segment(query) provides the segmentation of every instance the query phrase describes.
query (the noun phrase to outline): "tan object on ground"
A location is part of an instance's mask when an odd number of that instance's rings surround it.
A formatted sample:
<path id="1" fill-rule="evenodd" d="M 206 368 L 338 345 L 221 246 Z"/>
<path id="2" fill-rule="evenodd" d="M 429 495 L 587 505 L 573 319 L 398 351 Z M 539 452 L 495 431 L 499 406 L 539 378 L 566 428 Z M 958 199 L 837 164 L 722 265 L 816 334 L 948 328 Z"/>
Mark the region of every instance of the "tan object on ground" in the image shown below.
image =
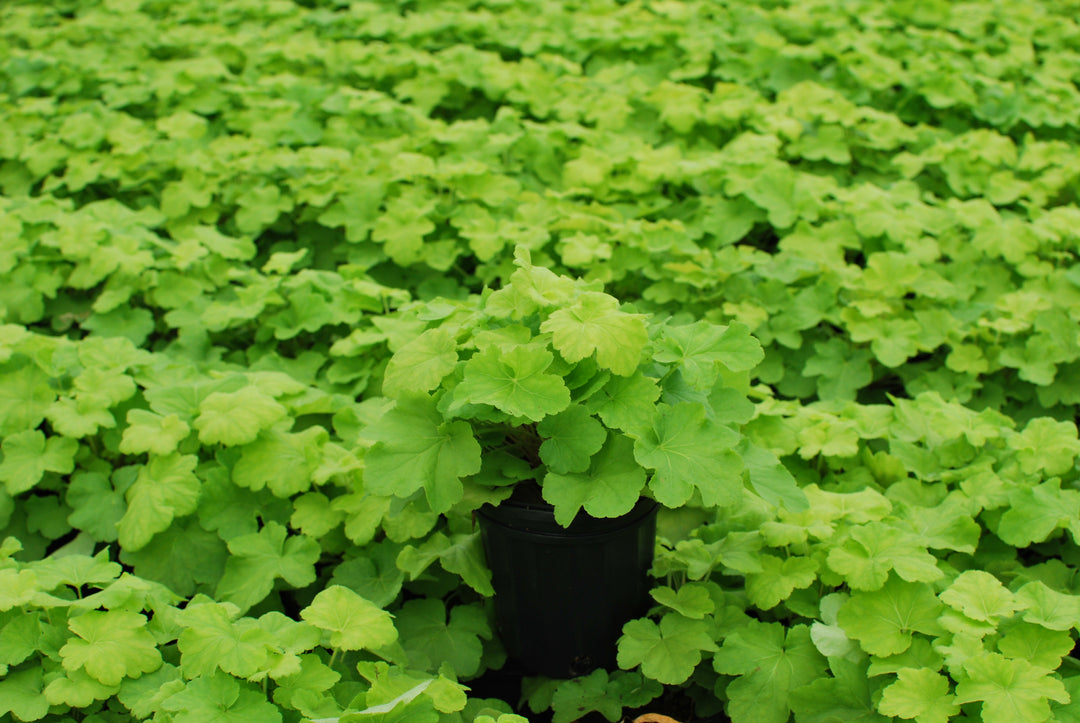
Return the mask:
<path id="1" fill-rule="evenodd" d="M 660 714 L 649 713 L 640 716 L 634 719 L 633 723 L 678 723 L 680 722 L 668 716 Z"/>

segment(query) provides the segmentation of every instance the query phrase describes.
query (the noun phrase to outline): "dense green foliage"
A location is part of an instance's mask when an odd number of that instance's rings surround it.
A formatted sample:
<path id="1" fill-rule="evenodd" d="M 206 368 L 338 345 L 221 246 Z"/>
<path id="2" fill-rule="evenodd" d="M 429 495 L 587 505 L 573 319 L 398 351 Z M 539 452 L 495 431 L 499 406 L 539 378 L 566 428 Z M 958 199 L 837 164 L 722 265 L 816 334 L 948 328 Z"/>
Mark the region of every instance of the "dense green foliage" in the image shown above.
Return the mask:
<path id="1" fill-rule="evenodd" d="M 642 354 L 594 343 L 551 309 L 539 327 L 546 350 L 508 361 L 482 350 L 469 358 L 460 399 L 534 421 L 557 406 L 498 396 L 484 385 L 499 362 L 540 380 L 543 397 L 561 363 L 589 359 L 619 375 L 641 361 L 685 366 L 658 398 L 667 426 L 627 430 L 651 472 L 646 489 L 672 503 L 661 517 L 651 615 L 625 625 L 616 669 L 569 681 L 527 680 L 527 709 L 567 723 L 592 710 L 610 720 L 674 692 L 740 722 L 1080 720 L 1080 659 L 1072 656 L 1080 623 L 1080 451 L 1075 414 L 1080 388 L 1080 2 L 1063 0 L 952 3 L 941 0 L 713 2 L 709 0 L 307 0 L 7 0 L 0 12 L 0 721 L 440 721 L 512 723 L 517 702 L 469 698 L 469 684 L 505 662 L 490 616 L 491 579 L 469 514 L 489 495 L 470 483 L 433 506 L 429 489 L 369 474 L 393 466 L 386 458 L 399 390 L 452 374 L 439 320 L 508 288 L 524 257 L 643 322 L 626 333 Z M 734 447 L 743 466 L 721 499 L 665 484 L 661 433 Z M 570 480 L 597 449 L 548 451 Z M 548 440 L 592 417 L 574 412 L 541 434 Z M 589 509 L 577 477 L 562 492 Z M 468 455 L 454 479 L 482 472 Z"/>

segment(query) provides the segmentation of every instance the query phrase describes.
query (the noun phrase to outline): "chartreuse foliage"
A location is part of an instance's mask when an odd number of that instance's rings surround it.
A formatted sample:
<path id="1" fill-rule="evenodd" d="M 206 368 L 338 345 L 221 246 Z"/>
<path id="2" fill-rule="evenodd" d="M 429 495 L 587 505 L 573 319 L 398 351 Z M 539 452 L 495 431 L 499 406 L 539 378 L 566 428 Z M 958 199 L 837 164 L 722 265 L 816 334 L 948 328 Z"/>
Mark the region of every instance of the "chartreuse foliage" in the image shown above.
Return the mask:
<path id="1" fill-rule="evenodd" d="M 374 493 L 424 501 L 434 513 L 443 513 L 474 500 L 509 495 L 509 483 L 535 483 L 554 508 L 555 519 L 566 527 L 581 510 L 595 517 L 616 517 L 630 511 L 642 495 L 650 495 L 668 507 L 731 505 L 740 500 L 745 481 L 756 488 L 763 473 L 756 467 L 744 469 L 736 420 L 726 417 L 726 405 L 746 404 L 746 372 L 761 359 L 760 347 L 743 325 L 719 326 L 700 321 L 683 327 L 672 323 L 647 325 L 645 316 L 619 307 L 617 300 L 587 284 L 533 265 L 526 250 L 522 250 L 506 287 L 458 302 L 442 300 L 406 307 L 388 318 L 413 332 L 388 361 L 383 389 L 395 402 L 360 434 L 371 446 L 364 452 L 365 484 Z M 790 475 L 784 480 L 773 476 L 767 494 L 806 504 Z M 744 439 L 741 448 L 748 454 L 767 457 L 769 452 Z M 507 460 L 517 461 L 513 470 L 503 466 Z"/>
<path id="2" fill-rule="evenodd" d="M 0 11 L 0 721 L 429 721 L 519 723 L 515 705 L 568 723 L 590 712 L 611 720 L 680 695 L 738 722 L 1080 720 L 1080 664 L 1073 652 L 1080 623 L 1080 487 L 1075 406 L 1080 401 L 1079 10 L 1075 2 L 531 0 L 230 0 L 7 0 Z M 615 669 L 568 681 L 528 680 L 523 702 L 470 699 L 466 688 L 504 660 L 486 605 L 494 592 L 470 513 L 537 475 L 560 518 L 620 515 L 642 493 L 664 503 L 650 615 L 626 624 Z"/>

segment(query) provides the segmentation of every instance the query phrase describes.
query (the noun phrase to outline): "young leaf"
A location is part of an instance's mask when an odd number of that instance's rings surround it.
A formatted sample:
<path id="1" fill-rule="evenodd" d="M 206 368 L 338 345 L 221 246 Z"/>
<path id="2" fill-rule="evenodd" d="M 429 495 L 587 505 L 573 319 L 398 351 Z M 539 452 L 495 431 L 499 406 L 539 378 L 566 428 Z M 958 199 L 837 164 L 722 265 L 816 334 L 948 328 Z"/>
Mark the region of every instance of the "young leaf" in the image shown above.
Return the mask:
<path id="1" fill-rule="evenodd" d="M 738 323 L 725 327 L 702 321 L 693 323 L 681 326 L 665 326 L 653 358 L 658 362 L 677 365 L 686 381 L 695 389 L 708 390 L 713 386 L 720 372 L 720 366 L 734 372 L 748 371 L 761 362 L 764 356 L 760 343 L 750 335 L 748 326 Z"/>
<path id="2" fill-rule="evenodd" d="M 156 455 L 163 456 L 175 451 L 179 443 L 189 435 L 190 428 L 177 414 L 163 416 L 147 410 L 133 409 L 127 413 L 128 426 L 124 430 L 118 450 L 125 454 L 134 455 L 148 452 Z"/>
<path id="3" fill-rule="evenodd" d="M 473 356 L 464 366 L 464 380 L 456 387 L 454 394 L 456 403 L 488 404 L 508 414 L 536 421 L 565 410 L 570 405 L 570 393 L 560 377 L 546 372 L 553 360 L 551 353 L 541 348 L 521 346 L 505 352 L 496 347 L 489 347 Z"/>
<path id="4" fill-rule="evenodd" d="M 1020 606 L 1015 600 L 1013 594 L 992 574 L 979 570 L 969 570 L 960 574 L 939 597 L 946 604 L 974 620 L 997 623 L 998 619 L 1010 617 Z"/>
<path id="5" fill-rule="evenodd" d="M 68 626 L 77 637 L 73 637 L 60 650 L 64 668 L 69 671 L 84 669 L 88 675 L 106 686 L 117 686 L 125 677 L 134 678 L 156 670 L 163 662 L 155 640 L 147 629 L 147 619 L 141 614 L 123 611 L 101 611 L 93 610 L 69 619 Z"/>
<path id="6" fill-rule="evenodd" d="M 248 723 L 255 721 L 270 723 L 281 723 L 282 717 L 280 710 L 266 700 L 262 693 L 235 679 L 220 673 L 188 681 L 184 688 L 164 700 L 161 704 L 162 709 L 171 713 L 172 720 L 176 723 L 205 723 L 210 720 L 216 723 Z"/>
<path id="7" fill-rule="evenodd" d="M 770 555 L 763 555 L 761 559 L 762 571 L 758 573 L 751 573 L 746 576 L 746 592 L 751 602 L 756 606 L 764 610 L 771 609 L 790 596 L 794 590 L 807 588 L 817 580 L 818 563 L 813 559 L 805 557 L 791 557 L 783 559 Z"/>
<path id="8" fill-rule="evenodd" d="M 206 397 L 199 405 L 200 413 L 192 425 L 199 431 L 199 440 L 205 444 L 222 444 L 228 446 L 247 444 L 255 440 L 261 430 L 267 429 L 286 416 L 286 409 L 273 398 L 255 386 L 247 386 L 235 392 L 215 392 Z"/>
<path id="9" fill-rule="evenodd" d="M 884 689 L 878 708 L 884 714 L 909 719 L 915 719 L 917 723 L 945 723 L 960 710 L 955 698 L 949 691 L 949 682 L 947 678 L 931 670 L 910 668 L 903 668 L 898 671 L 898 680 Z"/>
<path id="10" fill-rule="evenodd" d="M 309 606 L 303 609 L 300 614 L 303 620 L 326 632 L 330 648 L 337 650 L 354 650 L 382 648 L 395 642 L 399 636 L 394 627 L 390 614 L 348 589 L 338 585 L 332 585 L 316 595 Z"/>
<path id="11" fill-rule="evenodd" d="M 677 592 L 669 587 L 659 587 L 651 590 L 650 594 L 656 602 L 675 611 L 688 618 L 695 619 L 701 619 L 714 610 L 715 604 L 707 588 L 699 584 L 689 583 L 681 586 Z"/>
<path id="12" fill-rule="evenodd" d="M 397 350 L 390 359 L 384 372 L 383 387 L 384 393 L 394 398 L 406 392 L 428 392 L 436 387 L 445 376 L 454 370 L 458 360 L 455 341 L 450 332 L 442 328 L 435 328 L 426 331 Z"/>
<path id="13" fill-rule="evenodd" d="M 583 292 L 573 304 L 553 312 L 541 325 L 541 331 L 551 333 L 553 345 L 568 362 L 577 362 L 595 353 L 598 364 L 620 376 L 629 376 L 637 369 L 641 355 L 648 338 L 644 315 L 627 313 L 620 310 L 618 300 L 602 292 Z"/>

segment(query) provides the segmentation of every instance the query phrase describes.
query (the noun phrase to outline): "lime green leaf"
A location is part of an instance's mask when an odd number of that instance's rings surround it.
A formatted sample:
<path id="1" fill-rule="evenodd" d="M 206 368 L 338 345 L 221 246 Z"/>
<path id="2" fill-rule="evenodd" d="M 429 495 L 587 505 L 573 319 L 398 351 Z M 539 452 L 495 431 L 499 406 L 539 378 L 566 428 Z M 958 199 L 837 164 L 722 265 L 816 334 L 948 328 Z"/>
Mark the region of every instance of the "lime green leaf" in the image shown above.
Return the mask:
<path id="1" fill-rule="evenodd" d="M 1020 607 L 1015 600 L 1013 594 L 992 574 L 979 570 L 969 570 L 960 574 L 945 591 L 940 594 L 940 600 L 973 620 L 995 623 L 1001 618 L 1007 618 Z"/>
<path id="2" fill-rule="evenodd" d="M 1060 490 L 1060 480 L 1053 479 L 1036 486 L 1016 489 L 1009 494 L 1009 506 L 998 521 L 997 534 L 1003 540 L 1019 549 L 1047 539 L 1055 530 L 1067 526 L 1074 529 L 1076 519 L 1080 516 L 1080 492 L 1072 489 Z"/>
<path id="3" fill-rule="evenodd" d="M 997 642 L 998 650 L 1008 658 L 1026 660 L 1035 666 L 1049 670 L 1059 669 L 1063 658 L 1071 652 L 1075 644 L 1070 632 L 1049 630 L 1041 626 L 1027 623 L 1015 623 Z"/>
<path id="4" fill-rule="evenodd" d="M 622 669 L 629 669 L 640 665 L 642 674 L 663 684 L 677 685 L 688 679 L 700 661 L 702 651 L 713 651 L 717 649 L 709 633 L 709 627 L 705 621 L 688 619 L 676 613 L 668 613 L 662 617 L 659 626 L 650 620 L 644 619 L 632 620 L 624 625 L 618 644 L 617 662 Z"/>
<path id="5" fill-rule="evenodd" d="M 1076 455 L 1080 452 L 1080 442 L 1077 438 L 1077 427 L 1072 421 L 1058 421 L 1044 417 L 1030 420 L 1022 432 L 1009 437 L 1007 441 L 1010 448 L 1016 450 L 1023 471 L 1027 474 L 1042 472 L 1047 475 L 1060 475 L 1072 469 Z"/>
<path id="6" fill-rule="evenodd" d="M 565 475 L 548 472 L 542 482 L 542 491 L 544 499 L 553 505 L 556 521 L 563 526 L 569 526 L 579 509 L 584 508 L 587 513 L 595 517 L 616 517 L 630 512 L 638 500 L 646 481 L 645 471 L 634 461 L 632 442 L 627 437 L 613 436 L 600 452 L 594 456 L 589 472 Z"/>
<path id="7" fill-rule="evenodd" d="M 390 614 L 341 585 L 332 585 L 315 596 L 310 605 L 301 611 L 301 618 L 325 632 L 331 649 L 356 650 L 382 648 L 398 640 L 398 632 L 394 627 Z"/>
<path id="8" fill-rule="evenodd" d="M 282 723 L 281 710 L 267 701 L 263 693 L 229 676 L 217 673 L 189 681 L 183 689 L 161 702 L 161 708 L 171 713 L 173 723 L 251 723 L 256 720 L 262 723 Z"/>
<path id="9" fill-rule="evenodd" d="M 734 723 L 784 723 L 790 716 L 789 697 L 792 691 L 809 683 L 825 671 L 825 660 L 817 651 L 811 641 L 809 630 L 805 625 L 797 625 L 786 631 L 782 624 L 751 621 L 744 626 L 737 628 L 726 636 L 721 648 L 714 657 L 713 666 L 717 673 L 740 676 L 727 687 L 729 702 L 727 711 Z"/>
<path id="10" fill-rule="evenodd" d="M 119 449 L 122 453 L 130 455 L 148 453 L 163 456 L 175 451 L 181 441 L 187 437 L 191 429 L 176 413 L 163 416 L 147 410 L 133 409 L 127 413 L 128 426 L 124 430 Z"/>
<path id="11" fill-rule="evenodd" d="M 1040 581 L 1026 583 L 1016 593 L 1016 602 L 1024 610 L 1023 619 L 1027 622 L 1041 626 L 1051 630 L 1062 631 L 1075 627 L 1080 627 L 1080 596 L 1057 592 Z"/>
<path id="12" fill-rule="evenodd" d="M 0 366 L 0 436 L 5 436 L 28 430 L 37 428 L 44 418 L 46 410 L 57 396 L 50 384 L 49 376 L 23 356 L 23 359 L 7 361 Z"/>
<path id="13" fill-rule="evenodd" d="M 321 548 L 315 540 L 302 535 L 288 535 L 286 528 L 276 522 L 270 521 L 257 533 L 236 537 L 229 540 L 228 545 L 231 554 L 215 593 L 219 599 L 235 603 L 243 612 L 270 594 L 276 579 L 280 577 L 293 587 L 302 588 L 313 582 L 316 576 L 314 566 L 321 554 Z"/>
<path id="14" fill-rule="evenodd" d="M 94 679 L 107 686 L 116 686 L 126 677 L 135 678 L 155 670 L 163 663 L 155 640 L 147 629 L 147 619 L 139 613 L 120 611 L 98 611 L 94 610 L 69 619 L 68 626 L 77 637 L 72 638 L 59 650 L 65 669 L 71 671 L 82 668 Z"/>
<path id="15" fill-rule="evenodd" d="M 62 437 L 51 437 L 46 439 L 44 434 L 37 430 L 27 430 L 4 437 L 2 445 L 3 460 L 0 464 L 0 480 L 4 481 L 8 494 L 14 496 L 26 491 L 37 485 L 47 471 L 62 474 L 68 474 L 74 470 L 74 458 L 79 446 L 78 440 Z"/>
<path id="16" fill-rule="evenodd" d="M 682 326 L 665 326 L 653 356 L 656 361 L 677 366 L 688 384 L 695 389 L 708 390 L 714 385 L 722 367 L 733 372 L 747 371 L 761 362 L 764 357 L 760 342 L 750 335 L 749 327 L 741 323 L 735 323 L 726 327 L 702 321 Z"/>
<path id="17" fill-rule="evenodd" d="M 366 429 L 365 434 L 376 442 L 365 454 L 365 488 L 374 494 L 407 497 L 422 487 L 426 490 L 429 505 L 435 513 L 445 512 L 462 499 L 465 492 L 460 478 L 480 472 L 482 451 L 468 424 L 461 421 L 446 424 L 431 398 L 424 396 L 411 396 L 402 399 L 377 422 Z"/>
<path id="18" fill-rule="evenodd" d="M 174 519 L 195 512 L 201 484 L 194 473 L 198 460 L 194 455 L 182 455 L 174 453 L 166 456 L 151 458 L 147 465 L 140 467 L 137 479 L 127 491 L 126 496 L 128 508 L 117 526 L 118 536 L 121 546 L 128 550 L 135 551 L 146 545 L 154 535 L 166 529 Z"/>
<path id="19" fill-rule="evenodd" d="M 695 619 L 701 619 L 714 610 L 715 604 L 709 591 L 704 585 L 693 583 L 683 584 L 677 591 L 667 587 L 659 587 L 651 590 L 650 594 L 656 602 L 675 611 L 688 618 Z"/>
<path id="20" fill-rule="evenodd" d="M 588 411 L 596 413 L 609 428 L 619 429 L 632 434 L 636 434 L 651 427 L 656 416 L 656 402 L 660 397 L 661 391 L 655 380 L 645 376 L 640 372 L 628 377 L 613 377 L 595 394 L 587 402 Z"/>
<path id="21" fill-rule="evenodd" d="M 569 391 L 559 376 L 545 372 L 554 360 L 551 353 L 539 347 L 518 347 L 506 352 L 494 347 L 489 347 L 471 358 L 464 366 L 464 379 L 455 390 L 455 402 L 489 404 L 506 413 L 536 421 L 566 409 L 570 403 Z"/>
<path id="22" fill-rule="evenodd" d="M 666 405 L 652 427 L 635 442 L 634 456 L 641 465 L 655 471 L 649 484 L 659 502 L 673 508 L 681 506 L 689 500 L 695 488 L 700 490 L 703 501 L 709 506 L 731 504 L 739 498 L 742 488 L 742 460 L 732 448 L 738 441 L 738 435 L 728 427 L 716 424 L 707 419 L 705 407 L 692 403 L 681 403 L 671 407 Z"/>
<path id="23" fill-rule="evenodd" d="M 791 557 L 783 560 L 772 555 L 762 555 L 760 559 L 762 568 L 761 572 L 747 574 L 746 579 L 746 593 L 753 604 L 763 610 L 771 609 L 790 596 L 794 590 L 807 588 L 817 580 L 818 563 L 814 560 L 804 557 Z"/>
<path id="24" fill-rule="evenodd" d="M 66 675 L 52 678 L 45 687 L 44 694 L 52 705 L 66 705 L 79 708 L 89 707 L 95 700 L 106 700 L 121 690 L 119 685 L 111 686 L 105 685 L 91 677 L 82 668 L 72 671 L 67 671 Z"/>
<path id="25" fill-rule="evenodd" d="M 586 676 L 560 682 L 552 697 L 553 723 L 570 723 L 581 719 L 591 712 L 600 712 L 608 721 L 619 721 L 624 707 L 640 708 L 662 693 L 663 687 L 654 681 L 643 678 L 640 674 L 617 671 L 610 675 L 606 670 L 598 669 Z"/>
<path id="26" fill-rule="evenodd" d="M 428 330 L 396 351 L 389 361 L 384 374 L 383 391 L 390 396 L 398 396 L 405 392 L 427 392 L 435 388 L 443 378 L 455 368 L 458 360 L 455 341 L 447 329 L 437 328 Z"/>
<path id="27" fill-rule="evenodd" d="M 328 438 L 328 432 L 323 427 L 311 427 L 298 433 L 281 432 L 276 429 L 267 430 L 259 434 L 258 438 L 243 447 L 241 456 L 233 468 L 232 480 L 236 485 L 256 491 L 267 488 L 277 497 L 285 499 L 310 489 L 314 473 L 322 461 L 322 452 Z"/>
<path id="28" fill-rule="evenodd" d="M 937 559 L 928 552 L 916 536 L 881 522 L 871 522 L 851 529 L 849 539 L 830 551 L 827 560 L 829 567 L 844 577 L 852 588 L 858 590 L 876 590 L 886 583 L 890 570 L 909 582 L 931 582 L 941 578 L 944 574 L 937 566 Z"/>
<path id="29" fill-rule="evenodd" d="M 547 417 L 537 425 L 537 430 L 544 440 L 540 446 L 540 457 L 551 471 L 560 474 L 584 472 L 588 469 L 592 456 L 601 449 L 607 436 L 600 422 L 590 415 L 586 409 L 579 405 L 574 405 L 557 414 Z"/>
<path id="30" fill-rule="evenodd" d="M 648 335 L 643 315 L 620 311 L 616 298 L 600 292 L 583 292 L 575 302 L 552 313 L 541 325 L 541 331 L 552 333 L 552 344 L 568 362 L 577 362 L 595 353 L 598 365 L 621 376 L 629 376 L 637 369 Z"/>
<path id="31" fill-rule="evenodd" d="M 890 719 L 878 714 L 874 703 L 877 691 L 881 686 L 881 681 L 867 678 L 868 661 L 833 658 L 828 661 L 834 677 L 818 678 L 807 685 L 793 690 L 789 696 L 789 704 L 799 723 L 889 723 Z"/>
<path id="32" fill-rule="evenodd" d="M 190 602 L 178 615 L 178 620 L 183 626 L 177 642 L 181 655 L 181 663 L 185 677 L 193 678 L 211 675 L 218 668 L 231 675 L 244 678 L 254 677 L 269 665 L 275 640 L 251 618 L 236 619 L 240 610 L 230 603 L 204 602 Z"/>
<path id="33" fill-rule="evenodd" d="M 401 643 L 408 656 L 410 668 L 435 672 L 443 662 L 448 662 L 459 677 L 472 677 L 479 671 L 483 654 L 483 639 L 491 639 L 492 633 L 486 615 L 481 607 L 473 605 L 457 605 L 450 610 L 448 620 L 446 607 L 441 600 L 426 598 L 407 601 L 396 615 L 396 625 L 401 637 Z"/>
<path id="34" fill-rule="evenodd" d="M 793 475 L 773 453 L 752 443 L 745 437 L 736 448 L 747 469 L 751 485 L 756 493 L 767 502 L 782 506 L 789 511 L 796 512 L 808 509 L 809 503 L 804 492 L 799 487 Z"/>
<path id="35" fill-rule="evenodd" d="M 838 611 L 838 623 L 850 638 L 858 640 L 863 649 L 874 655 L 881 656 L 895 655 L 904 651 L 911 645 L 912 634 L 918 632 L 935 635 L 945 632 L 938 623 L 938 618 L 944 608 L 928 584 L 907 582 L 892 577 L 881 589 L 869 592 L 856 592 Z"/>
<path id="36" fill-rule="evenodd" d="M 945 723 L 951 717 L 959 712 L 959 706 L 955 701 L 955 696 L 949 693 L 949 679 L 931 670 L 925 669 L 903 668 L 898 671 L 898 680 L 884 689 L 879 708 L 882 713 L 907 719 L 914 719 L 919 723 Z"/>
<path id="37" fill-rule="evenodd" d="M 199 431 L 199 440 L 205 444 L 242 445 L 254 441 L 261 430 L 267 429 L 285 417 L 286 409 L 270 396 L 255 386 L 249 386 L 234 392 L 215 392 L 203 399 L 199 406 L 200 413 L 192 425 Z"/>
<path id="38" fill-rule="evenodd" d="M 985 653 L 964 661 L 963 667 L 968 677 L 957 684 L 956 699 L 960 704 L 982 701 L 982 720 L 988 723 L 1014 723 L 1018 721 L 1037 723 L 1051 719 L 1049 700 L 1067 704 L 1071 698 L 1060 680 L 1051 676 L 1051 671 L 1036 667 L 1024 660 L 1008 659 L 998 653 Z"/>

